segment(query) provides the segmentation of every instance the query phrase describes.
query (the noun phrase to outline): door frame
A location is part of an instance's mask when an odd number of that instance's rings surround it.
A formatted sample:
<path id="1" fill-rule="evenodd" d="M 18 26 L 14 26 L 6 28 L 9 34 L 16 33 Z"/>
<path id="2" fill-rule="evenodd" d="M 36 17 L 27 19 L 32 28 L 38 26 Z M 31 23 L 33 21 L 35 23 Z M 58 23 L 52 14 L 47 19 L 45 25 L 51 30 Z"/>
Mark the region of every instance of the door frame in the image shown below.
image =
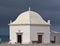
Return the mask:
<path id="1" fill-rule="evenodd" d="M 42 35 L 42 44 L 43 42 L 43 34 L 45 33 L 38 32 L 37 35 L 37 43 L 38 41 L 38 35 Z"/>
<path id="2" fill-rule="evenodd" d="M 16 33 L 17 37 L 16 35 L 17 39 L 17 44 L 18 42 L 18 35 L 21 35 L 21 44 L 22 42 L 22 34 L 24 33 Z"/>
<path id="3" fill-rule="evenodd" d="M 42 35 L 38 35 L 38 43 L 42 43 Z M 39 38 L 40 36 L 40 40 Z"/>

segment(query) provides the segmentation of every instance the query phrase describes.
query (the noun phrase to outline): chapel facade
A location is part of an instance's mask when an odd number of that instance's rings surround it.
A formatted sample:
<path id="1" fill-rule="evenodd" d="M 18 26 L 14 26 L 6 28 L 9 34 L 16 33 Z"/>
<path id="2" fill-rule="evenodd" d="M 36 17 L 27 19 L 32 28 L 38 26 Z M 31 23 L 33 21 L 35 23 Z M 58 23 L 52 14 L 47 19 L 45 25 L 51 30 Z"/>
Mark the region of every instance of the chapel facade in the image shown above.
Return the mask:
<path id="1" fill-rule="evenodd" d="M 30 9 L 29 7 L 29 10 L 22 13 L 18 15 L 18 16 L 15 21 L 12 22 L 11 20 L 9 25 L 10 37 L 10 41 L 9 42 L 13 44 L 16 43 L 26 44 L 35 43 L 33 42 L 41 43 L 45 44 L 50 43 L 50 20 L 47 21 L 47 22 L 39 15 L 41 14 L 36 13 L 38 12 L 32 11 Z"/>

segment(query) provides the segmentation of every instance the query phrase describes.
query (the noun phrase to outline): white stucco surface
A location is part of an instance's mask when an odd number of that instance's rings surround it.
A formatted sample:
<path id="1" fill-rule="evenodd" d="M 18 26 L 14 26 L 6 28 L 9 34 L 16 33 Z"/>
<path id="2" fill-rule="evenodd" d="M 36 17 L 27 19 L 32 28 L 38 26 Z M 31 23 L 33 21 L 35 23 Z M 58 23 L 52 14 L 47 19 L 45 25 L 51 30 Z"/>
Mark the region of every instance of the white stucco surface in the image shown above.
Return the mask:
<path id="1" fill-rule="evenodd" d="M 18 43 L 17 42 L 17 34 L 23 35 L 22 36 L 22 44 L 28 44 L 33 42 L 31 41 L 38 41 L 38 34 L 41 35 L 42 35 L 42 43 L 47 43 L 45 44 L 50 43 L 50 20 L 47 21 L 47 22 L 37 13 L 33 11 L 29 11 L 31 10 L 27 11 L 26 11 L 20 14 L 15 21 L 11 22 L 10 22 L 9 26 L 10 32 L 10 39 L 11 43 L 14 42 Z"/>
<path id="2" fill-rule="evenodd" d="M 32 26 L 30 27 L 30 33 L 32 34 L 30 36 L 31 37 L 31 41 L 38 41 L 38 36 L 39 34 L 42 35 L 42 43 L 50 43 L 50 27 L 49 26 Z M 38 34 L 38 33 L 40 33 Z M 41 34 L 42 33 L 42 34 Z M 34 36 L 34 37 L 33 36 Z"/>
<path id="3" fill-rule="evenodd" d="M 51 31 L 51 35 L 50 40 L 53 41 L 54 41 L 54 36 L 55 38 L 55 43 L 60 43 L 60 32 L 53 31 L 52 33 Z"/>
<path id="4" fill-rule="evenodd" d="M 10 23 L 13 24 L 43 24 L 47 25 L 48 24 L 49 25 L 50 24 L 49 21 L 45 22 L 41 16 L 37 13 L 33 11 L 27 11 L 22 13 L 21 13 L 14 22 Z"/>
<path id="5" fill-rule="evenodd" d="M 22 36 L 22 43 L 29 43 L 30 41 L 30 26 L 11 26 L 10 29 L 10 40 L 16 42 L 17 42 L 17 33 L 23 33 L 21 34 Z"/>

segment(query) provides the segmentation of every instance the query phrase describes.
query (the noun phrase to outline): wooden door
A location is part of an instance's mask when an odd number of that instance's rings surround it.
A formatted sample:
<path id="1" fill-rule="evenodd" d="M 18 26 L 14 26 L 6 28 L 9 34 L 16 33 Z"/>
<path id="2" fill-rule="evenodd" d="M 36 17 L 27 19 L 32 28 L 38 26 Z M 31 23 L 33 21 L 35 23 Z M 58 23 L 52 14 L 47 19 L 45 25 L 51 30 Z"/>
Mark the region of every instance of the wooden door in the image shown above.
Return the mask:
<path id="1" fill-rule="evenodd" d="M 20 43 L 22 42 L 22 36 L 21 35 L 17 35 L 17 42 Z"/>
<path id="2" fill-rule="evenodd" d="M 38 43 L 42 43 L 42 35 L 38 35 Z"/>

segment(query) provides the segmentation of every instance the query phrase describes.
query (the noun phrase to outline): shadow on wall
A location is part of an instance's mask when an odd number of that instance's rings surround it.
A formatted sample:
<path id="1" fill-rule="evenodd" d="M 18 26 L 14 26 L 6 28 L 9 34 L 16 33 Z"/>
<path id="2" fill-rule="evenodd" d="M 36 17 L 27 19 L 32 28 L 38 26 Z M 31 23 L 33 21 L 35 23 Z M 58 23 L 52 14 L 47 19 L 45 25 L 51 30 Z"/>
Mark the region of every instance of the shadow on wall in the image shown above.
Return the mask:
<path id="1" fill-rule="evenodd" d="M 54 41 L 51 41 L 51 43 L 56 43 L 56 36 L 54 36 Z"/>

